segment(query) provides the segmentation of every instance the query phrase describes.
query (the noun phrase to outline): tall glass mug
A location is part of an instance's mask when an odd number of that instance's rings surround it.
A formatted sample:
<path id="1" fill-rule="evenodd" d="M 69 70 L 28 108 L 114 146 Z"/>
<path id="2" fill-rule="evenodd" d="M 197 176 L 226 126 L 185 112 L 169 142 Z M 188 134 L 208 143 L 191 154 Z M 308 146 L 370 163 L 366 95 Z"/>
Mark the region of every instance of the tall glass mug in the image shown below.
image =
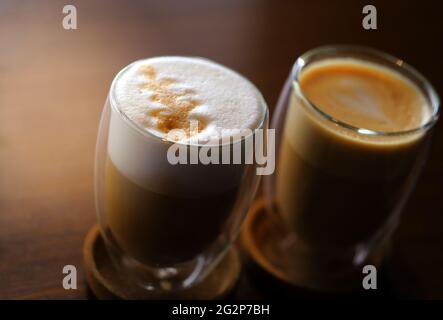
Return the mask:
<path id="1" fill-rule="evenodd" d="M 439 99 L 430 83 L 414 69 L 399 59 L 369 48 L 345 46 L 319 48 L 309 51 L 297 59 L 281 95 L 271 126 L 276 129 L 277 141 L 277 163 L 275 175 L 265 178 L 265 191 L 269 208 L 285 231 L 280 243 L 290 259 L 285 259 L 283 272 L 286 278 L 298 285 L 321 290 L 344 290 L 361 286 L 363 266 L 367 264 L 379 265 L 391 234 L 398 223 L 401 211 L 417 179 L 420 169 L 424 163 L 431 130 L 438 117 Z"/>
<path id="2" fill-rule="evenodd" d="M 267 128 L 268 117 L 267 106 L 258 90 L 247 80 L 230 70 L 205 59 L 177 57 L 161 57 L 138 61 L 123 69 L 114 79 L 102 114 L 97 142 L 95 176 L 96 205 L 99 223 L 108 251 L 119 271 L 147 290 L 161 293 L 188 288 L 198 283 L 216 266 L 236 237 L 246 212 L 255 194 L 259 179 L 256 162 L 231 161 L 236 148 L 244 149 L 243 158 L 248 158 L 255 150 L 243 148 L 249 141 L 255 140 L 259 131 Z M 249 135 L 202 143 L 194 141 L 179 142 L 157 133 L 163 129 L 167 130 L 182 126 L 188 134 L 188 120 L 194 119 L 203 131 L 217 120 L 218 113 L 211 115 L 211 104 L 218 104 L 217 98 L 225 94 L 231 95 L 217 107 L 230 109 L 222 115 L 224 122 L 243 93 L 250 99 L 238 101 L 255 103 L 256 124 Z M 118 98 L 119 80 L 134 71 L 134 79 L 139 79 L 142 85 Z M 124 109 L 128 101 L 149 105 L 147 111 L 141 114 L 145 122 L 139 121 L 129 112 Z M 212 82 L 224 77 L 240 83 L 232 92 L 223 87 L 211 86 Z M 187 165 L 169 158 L 172 149 L 174 155 L 186 153 Z M 202 160 L 201 154 L 210 155 L 212 162 Z M 130 94 L 140 94 L 137 99 L 131 99 Z M 189 117 L 182 121 L 185 112 L 189 112 Z M 236 85 L 225 81 L 221 85 Z M 200 158 L 192 162 L 193 154 Z"/>

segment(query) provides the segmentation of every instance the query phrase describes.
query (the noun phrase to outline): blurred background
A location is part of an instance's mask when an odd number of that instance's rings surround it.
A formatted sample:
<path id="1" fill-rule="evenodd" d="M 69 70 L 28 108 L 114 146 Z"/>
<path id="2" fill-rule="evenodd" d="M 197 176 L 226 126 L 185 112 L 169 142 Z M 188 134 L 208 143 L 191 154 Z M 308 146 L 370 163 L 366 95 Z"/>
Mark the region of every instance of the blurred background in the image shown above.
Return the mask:
<path id="1" fill-rule="evenodd" d="M 219 0 L 105 1 L 95 0 L 73 1 L 24 1 L 0 0 L 0 298 L 86 298 L 82 269 L 82 245 L 84 237 L 96 220 L 93 199 L 93 170 L 94 148 L 100 114 L 112 79 L 121 68 L 139 58 L 161 55 L 203 56 L 228 66 L 245 75 L 261 90 L 272 112 L 282 86 L 295 59 L 304 52 L 316 46 L 331 44 L 357 44 L 375 47 L 404 59 L 428 77 L 442 96 L 443 20 L 436 1 L 323 1 Z M 391 266 L 393 291 L 396 296 L 415 298 L 443 298 L 443 120 L 436 127 L 430 159 L 404 214 L 404 218 L 395 236 Z M 79 272 L 79 289 L 67 291 L 61 287 L 63 265 L 74 264 Z M 362 8 L 367 4 L 375 5 L 378 13 L 378 29 L 369 31 L 362 29 Z M 78 21 L 77 30 L 66 30 L 62 28 L 63 7 L 68 4 L 76 5 Z"/>

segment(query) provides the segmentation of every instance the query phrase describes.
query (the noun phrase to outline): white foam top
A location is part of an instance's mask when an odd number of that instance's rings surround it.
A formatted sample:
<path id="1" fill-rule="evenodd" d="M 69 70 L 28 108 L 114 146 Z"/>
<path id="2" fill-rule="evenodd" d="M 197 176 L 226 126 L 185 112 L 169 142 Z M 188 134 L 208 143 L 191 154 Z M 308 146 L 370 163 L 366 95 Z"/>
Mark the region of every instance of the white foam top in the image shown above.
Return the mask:
<path id="1" fill-rule="evenodd" d="M 168 129 L 187 129 L 191 120 L 198 121 L 200 131 L 197 133 L 198 143 L 212 142 L 213 135 L 230 133 L 225 129 L 256 129 L 261 125 L 267 115 L 267 106 L 259 91 L 246 79 L 225 67 L 201 58 L 171 57 L 159 57 L 134 62 L 120 72 L 114 80 L 111 89 L 111 109 L 108 142 L 108 155 L 115 167 L 130 180 L 140 186 L 157 193 L 183 197 L 197 197 L 216 194 L 229 190 L 239 185 L 243 172 L 242 166 L 225 164 L 183 164 L 171 165 L 167 159 L 167 152 L 172 143 L 168 141 Z M 182 140 L 190 139 L 191 144 L 196 143 L 188 137 Z M 230 148 L 229 143 L 222 148 Z"/>
<path id="2" fill-rule="evenodd" d="M 189 132 L 191 120 L 198 126 L 198 131 L 188 134 L 179 141 L 183 142 L 192 137 L 202 143 L 208 142 L 211 138 L 220 137 L 229 134 L 229 129 L 255 129 L 259 127 L 265 116 L 266 106 L 260 93 L 249 81 L 232 70 L 206 59 L 185 57 L 156 57 L 135 62 L 122 71 L 113 84 L 116 105 L 134 122 L 152 134 L 161 138 L 166 138 L 169 131 L 173 129 L 181 129 Z"/>

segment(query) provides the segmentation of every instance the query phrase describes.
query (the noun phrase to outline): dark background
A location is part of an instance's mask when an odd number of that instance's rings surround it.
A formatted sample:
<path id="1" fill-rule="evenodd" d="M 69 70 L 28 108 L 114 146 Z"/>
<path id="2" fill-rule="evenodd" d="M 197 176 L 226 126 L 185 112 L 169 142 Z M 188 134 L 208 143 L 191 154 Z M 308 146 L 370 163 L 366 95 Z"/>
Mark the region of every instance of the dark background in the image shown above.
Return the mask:
<path id="1" fill-rule="evenodd" d="M 87 231 L 95 222 L 93 195 L 93 155 L 100 113 L 112 78 L 122 67 L 139 58 L 160 55 L 181 55 L 204 56 L 233 68 L 252 80 L 262 92 L 272 111 L 282 85 L 296 57 L 313 47 L 329 44 L 360 44 L 374 47 L 397 56 L 414 66 L 431 80 L 439 93 L 443 94 L 442 59 L 443 14 L 437 2 L 423 1 L 294 1 L 245 0 L 209 1 L 205 0 L 121 1 L 0 1 L 0 298 L 85 298 L 82 268 L 82 243 Z M 400 227 L 395 236 L 392 263 L 392 285 L 396 296 L 417 298 L 443 298 L 443 121 L 436 127 L 430 160 L 408 205 Z M 65 291 L 61 286 L 63 265 L 77 265 L 80 277 L 78 290 Z M 367 4 L 375 5 L 378 12 L 378 30 L 367 31 L 362 28 L 362 7 Z M 75 4 L 78 15 L 78 30 L 62 29 L 63 5 Z"/>

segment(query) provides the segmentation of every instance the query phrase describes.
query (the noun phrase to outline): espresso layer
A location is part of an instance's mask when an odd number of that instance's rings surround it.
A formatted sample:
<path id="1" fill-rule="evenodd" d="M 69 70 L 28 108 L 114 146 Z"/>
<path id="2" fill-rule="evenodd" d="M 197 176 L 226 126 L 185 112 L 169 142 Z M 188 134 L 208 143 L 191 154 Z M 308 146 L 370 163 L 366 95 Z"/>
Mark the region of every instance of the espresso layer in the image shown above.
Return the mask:
<path id="1" fill-rule="evenodd" d="M 314 63 L 303 71 L 300 76 L 300 86 L 306 97 L 322 111 L 336 119 L 356 127 L 371 130 L 391 132 L 409 130 L 419 127 L 427 121 L 429 117 L 426 99 L 420 91 L 413 83 L 396 72 L 379 65 L 354 59 L 330 59 L 319 63 Z"/>
<path id="2" fill-rule="evenodd" d="M 108 157 L 106 164 L 105 195 L 105 209 L 107 213 L 107 223 L 114 239 L 120 247 L 134 258 L 148 265 L 155 266 L 169 265 L 190 260 L 200 254 L 212 244 L 220 234 L 233 207 L 237 196 L 237 187 L 219 193 L 204 197 L 175 197 L 157 193 L 139 186 L 122 174 Z"/>

